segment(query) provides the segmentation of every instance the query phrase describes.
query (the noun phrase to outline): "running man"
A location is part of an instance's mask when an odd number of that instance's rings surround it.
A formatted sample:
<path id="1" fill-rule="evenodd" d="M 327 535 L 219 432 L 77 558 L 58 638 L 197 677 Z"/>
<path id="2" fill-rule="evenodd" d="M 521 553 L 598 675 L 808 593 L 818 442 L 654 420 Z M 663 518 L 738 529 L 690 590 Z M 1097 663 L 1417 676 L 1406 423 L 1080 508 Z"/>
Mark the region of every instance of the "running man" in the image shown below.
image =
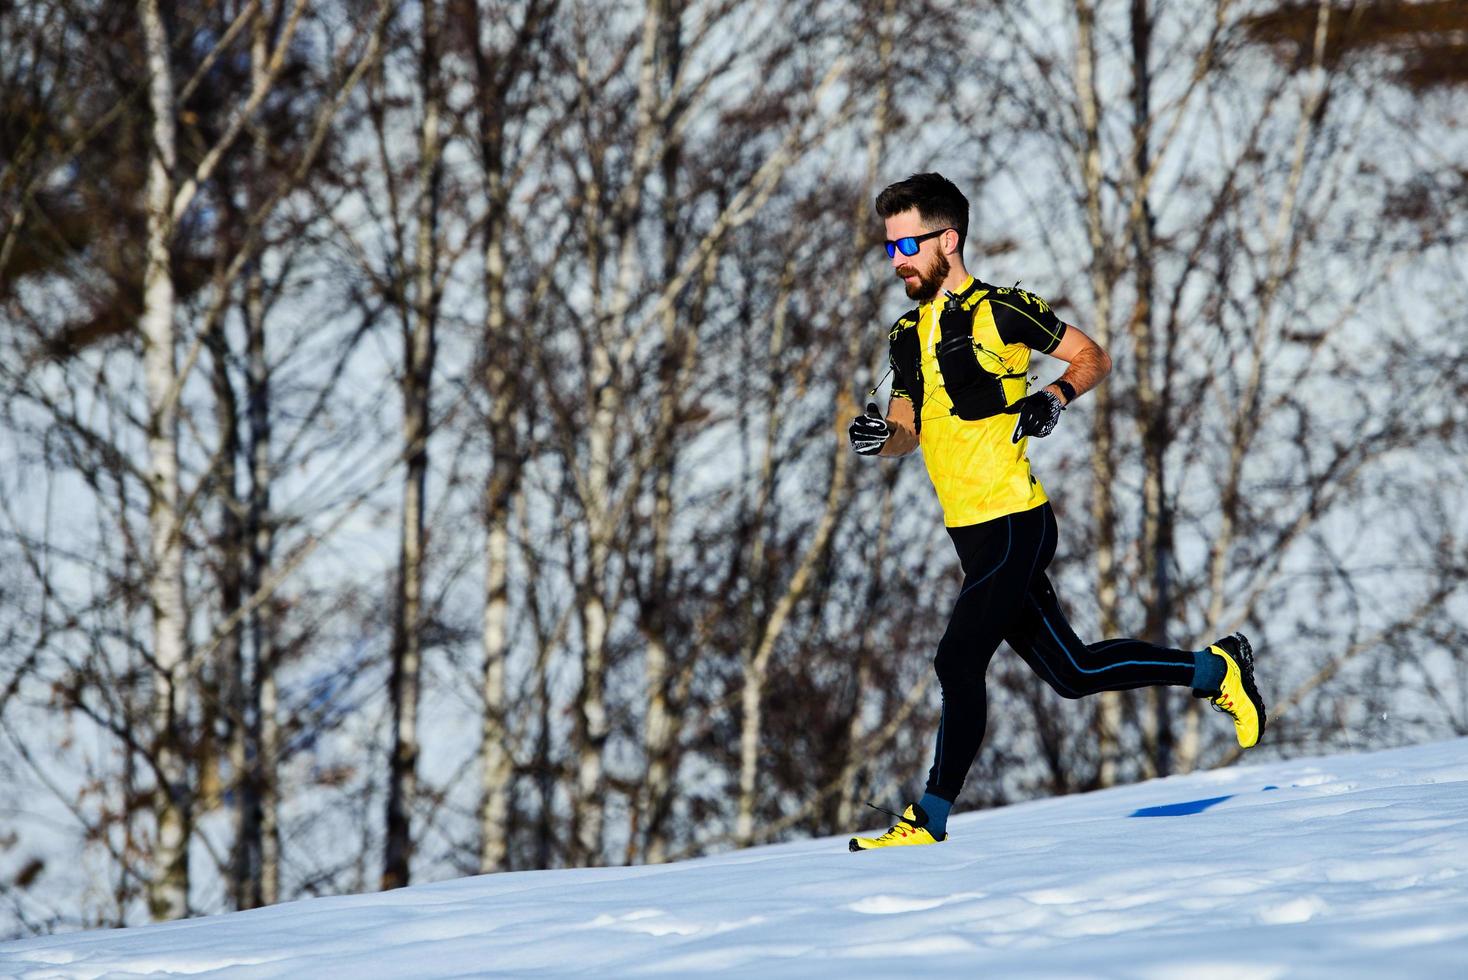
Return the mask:
<path id="1" fill-rule="evenodd" d="M 937 173 L 919 174 L 885 188 L 876 199 L 876 210 L 885 223 L 887 253 L 910 298 L 920 304 L 897 320 L 889 335 L 893 387 L 885 418 L 872 406 L 850 424 L 851 447 L 860 455 L 902 457 L 920 447 L 965 577 L 934 661 L 943 699 L 934 757 L 922 799 L 911 804 L 888 832 L 876 838 L 852 837 L 850 850 L 937 843 L 946 838 L 946 821 L 983 740 L 986 724 L 985 670 L 1002 640 L 1060 695 L 1072 699 L 1106 691 L 1165 685 L 1190 688 L 1233 717 L 1240 746 L 1253 747 L 1266 726 L 1265 706 L 1254 684 L 1252 649 L 1242 633 L 1220 639 L 1201 652 L 1168 649 L 1130 638 L 1082 644 L 1067 622 L 1045 571 L 1056 550 L 1057 524 L 1044 489 L 1031 473 L 1026 453 L 1028 438 L 1049 435 L 1066 406 L 1104 380 L 1111 367 L 1109 355 L 1081 330 L 1059 320 L 1044 300 L 1019 288 L 997 287 L 975 279 L 966 269 L 962 252 L 968 229 L 968 202 L 955 185 Z M 1068 364 L 1060 378 L 1027 395 L 1031 351 L 1045 353 Z"/>

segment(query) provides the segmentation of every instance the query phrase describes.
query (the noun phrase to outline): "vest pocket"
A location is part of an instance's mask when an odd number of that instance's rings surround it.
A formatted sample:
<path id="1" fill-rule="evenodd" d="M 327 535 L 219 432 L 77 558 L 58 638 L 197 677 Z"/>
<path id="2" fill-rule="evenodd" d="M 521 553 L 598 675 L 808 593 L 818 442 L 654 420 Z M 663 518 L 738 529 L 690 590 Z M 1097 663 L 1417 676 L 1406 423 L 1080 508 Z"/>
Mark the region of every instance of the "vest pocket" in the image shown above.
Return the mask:
<path id="1" fill-rule="evenodd" d="M 980 420 L 1000 413 L 1007 405 L 1002 383 L 999 377 L 983 369 L 978 363 L 971 336 L 963 334 L 944 338 L 937 346 L 936 353 L 945 388 L 953 405 L 953 414 L 966 421 Z"/>

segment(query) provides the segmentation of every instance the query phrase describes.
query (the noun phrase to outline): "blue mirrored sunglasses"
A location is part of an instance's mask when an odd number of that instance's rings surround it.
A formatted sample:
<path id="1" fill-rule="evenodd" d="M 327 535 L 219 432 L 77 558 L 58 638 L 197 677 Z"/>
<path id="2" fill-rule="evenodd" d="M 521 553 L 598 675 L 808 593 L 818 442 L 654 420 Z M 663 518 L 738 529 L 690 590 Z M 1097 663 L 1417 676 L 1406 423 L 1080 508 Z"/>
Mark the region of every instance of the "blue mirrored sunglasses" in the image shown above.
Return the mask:
<path id="1" fill-rule="evenodd" d="M 949 229 L 944 228 L 917 236 L 902 237 L 896 240 L 885 240 L 886 253 L 890 259 L 899 251 L 905 256 L 911 256 L 916 255 L 923 241 L 939 236 Z"/>

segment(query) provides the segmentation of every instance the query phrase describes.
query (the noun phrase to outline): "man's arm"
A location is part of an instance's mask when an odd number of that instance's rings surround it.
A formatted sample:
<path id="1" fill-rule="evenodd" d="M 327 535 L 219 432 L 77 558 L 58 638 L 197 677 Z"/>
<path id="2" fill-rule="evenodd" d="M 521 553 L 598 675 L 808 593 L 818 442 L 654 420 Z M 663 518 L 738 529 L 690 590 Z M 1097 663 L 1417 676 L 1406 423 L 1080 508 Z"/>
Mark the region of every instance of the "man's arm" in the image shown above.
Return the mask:
<path id="1" fill-rule="evenodd" d="M 1063 381 L 1072 387 L 1076 398 L 1092 389 L 1102 381 L 1111 370 L 1111 360 L 1106 351 L 1087 335 L 1074 325 L 1067 325 L 1061 340 L 1048 355 L 1067 362 L 1068 366 L 1057 382 Z M 1052 383 L 1043 390 L 1052 391 L 1063 406 L 1070 401 L 1057 383 Z"/>
<path id="2" fill-rule="evenodd" d="M 879 455 L 889 457 L 898 457 L 907 455 L 917 448 L 918 442 L 913 409 L 913 403 L 909 398 L 894 397 L 890 399 L 886 414 L 886 420 L 893 430 L 893 434 L 883 446 Z"/>

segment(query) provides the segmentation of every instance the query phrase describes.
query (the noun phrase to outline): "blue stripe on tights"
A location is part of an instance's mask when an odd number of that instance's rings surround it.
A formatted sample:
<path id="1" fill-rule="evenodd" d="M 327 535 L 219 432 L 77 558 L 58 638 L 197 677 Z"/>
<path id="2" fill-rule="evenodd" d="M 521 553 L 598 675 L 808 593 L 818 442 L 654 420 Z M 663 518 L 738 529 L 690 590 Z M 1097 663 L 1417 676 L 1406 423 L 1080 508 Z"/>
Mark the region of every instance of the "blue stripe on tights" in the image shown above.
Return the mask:
<path id="1" fill-rule="evenodd" d="M 1157 666 L 1176 667 L 1181 665 L 1171 662 L 1139 661 L 1130 661 L 1110 664 L 1094 669 L 1085 669 L 1078 664 L 1065 644 L 1057 634 L 1041 609 L 1041 619 L 1074 668 L 1079 672 L 1087 674 L 1097 674 L 1109 669 L 1128 666 Z"/>
<path id="2" fill-rule="evenodd" d="M 1036 650 L 1036 658 L 1050 674 L 1052 685 L 1075 696 L 1080 696 L 1081 692 L 1067 684 L 1062 680 L 1048 661 L 1048 658 Z M 1031 596 L 1030 601 L 1040 614 L 1043 622 L 1044 616 L 1038 603 Z"/>

